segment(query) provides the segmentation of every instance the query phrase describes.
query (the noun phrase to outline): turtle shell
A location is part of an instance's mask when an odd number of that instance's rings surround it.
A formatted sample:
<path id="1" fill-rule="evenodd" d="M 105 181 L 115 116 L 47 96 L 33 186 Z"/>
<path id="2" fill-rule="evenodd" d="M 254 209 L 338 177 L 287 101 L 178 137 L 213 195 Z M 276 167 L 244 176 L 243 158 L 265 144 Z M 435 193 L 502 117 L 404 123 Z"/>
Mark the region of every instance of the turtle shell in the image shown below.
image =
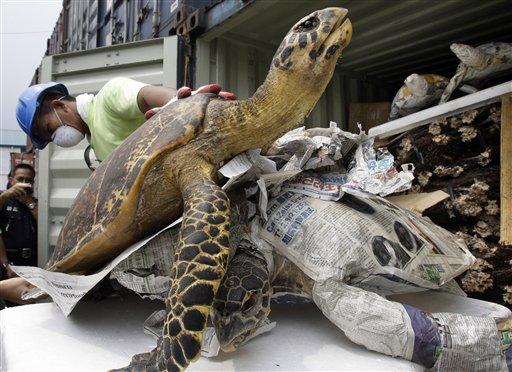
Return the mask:
<path id="1" fill-rule="evenodd" d="M 272 286 L 275 295 L 281 293 L 295 294 L 303 296 L 311 296 L 314 283 L 312 279 L 303 272 L 300 268 L 287 258 L 273 250 L 274 271 L 272 279 Z"/>
<path id="2" fill-rule="evenodd" d="M 163 178 L 159 178 L 159 182 L 151 182 L 150 178 L 165 171 L 162 165 L 164 159 L 176 149 L 184 146 L 202 130 L 204 117 L 208 103 L 212 96 L 202 94 L 178 101 L 166 107 L 131 134 L 94 172 L 82 188 L 67 214 L 54 251 L 47 265 L 50 270 L 63 272 L 84 273 L 92 271 L 111 259 L 135 242 L 139 241 L 167 225 L 181 213 L 182 204 L 180 192 Z M 149 203 L 143 202 L 144 194 L 156 194 L 162 207 L 147 211 Z"/>
<path id="3" fill-rule="evenodd" d="M 477 46 L 476 49 L 477 49 L 482 52 L 487 54 L 506 57 L 512 58 L 512 44 L 508 43 L 496 42 L 492 42 L 494 43 L 488 43 Z"/>

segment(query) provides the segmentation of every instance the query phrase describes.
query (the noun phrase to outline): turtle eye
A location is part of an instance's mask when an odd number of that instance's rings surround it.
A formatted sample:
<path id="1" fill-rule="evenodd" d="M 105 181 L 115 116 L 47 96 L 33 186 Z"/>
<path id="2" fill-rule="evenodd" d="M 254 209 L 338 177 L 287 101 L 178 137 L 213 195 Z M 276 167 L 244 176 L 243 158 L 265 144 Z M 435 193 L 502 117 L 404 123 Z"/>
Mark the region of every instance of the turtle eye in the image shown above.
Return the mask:
<path id="1" fill-rule="evenodd" d="M 316 27 L 318 23 L 318 21 L 315 17 L 311 17 L 309 18 L 300 24 L 296 27 L 295 31 L 300 32 L 308 31 Z"/>
<path id="2" fill-rule="evenodd" d="M 245 301 L 242 307 L 242 312 L 244 312 L 245 313 L 250 311 L 256 304 L 256 298 L 255 296 L 251 296 L 247 301 Z"/>

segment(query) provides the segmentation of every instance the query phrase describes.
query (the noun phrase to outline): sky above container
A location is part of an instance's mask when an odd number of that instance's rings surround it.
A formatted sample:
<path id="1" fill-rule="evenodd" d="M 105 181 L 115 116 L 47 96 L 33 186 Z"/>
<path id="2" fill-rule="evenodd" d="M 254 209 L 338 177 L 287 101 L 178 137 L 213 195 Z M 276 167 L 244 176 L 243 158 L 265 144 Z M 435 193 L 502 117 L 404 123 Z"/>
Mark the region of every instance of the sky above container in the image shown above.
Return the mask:
<path id="1" fill-rule="evenodd" d="M 0 82 L 1 86 L 0 97 L 0 135 L 0 144 L 2 144 L 2 136 L 6 139 L 13 135 L 17 135 L 14 131 L 20 131 L 15 115 L 16 104 L 18 95 L 29 85 L 36 69 L 39 65 L 46 50 L 47 40 L 50 36 L 62 7 L 62 0 L 0 0 Z"/>

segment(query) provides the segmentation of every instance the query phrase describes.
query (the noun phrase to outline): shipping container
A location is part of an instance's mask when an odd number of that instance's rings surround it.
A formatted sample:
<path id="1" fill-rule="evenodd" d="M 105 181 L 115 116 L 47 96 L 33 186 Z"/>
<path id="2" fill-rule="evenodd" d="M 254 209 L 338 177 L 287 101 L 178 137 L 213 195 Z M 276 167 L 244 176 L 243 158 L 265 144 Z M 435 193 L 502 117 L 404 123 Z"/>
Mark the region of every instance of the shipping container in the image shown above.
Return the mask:
<path id="1" fill-rule="evenodd" d="M 197 9 L 203 13 L 222 0 L 85 0 L 81 1 L 63 0 L 63 7 L 48 43 L 47 55 L 52 55 L 67 52 L 83 50 L 141 40 L 175 35 L 178 31 L 177 26 Z"/>
<path id="2" fill-rule="evenodd" d="M 204 15 L 205 11 L 223 0 L 86 0 L 80 1 L 62 0 L 62 9 L 47 44 L 45 55 L 53 55 L 67 52 L 78 51 L 142 40 L 176 35 L 178 33 L 194 32 L 201 29 L 199 21 L 199 14 Z M 30 86 L 42 82 L 40 75 L 41 65 L 35 70 Z"/>
<path id="3" fill-rule="evenodd" d="M 44 57 L 42 62 L 40 76 L 42 82 L 55 81 L 65 84 L 73 96 L 83 93 L 96 93 L 109 79 L 120 76 L 128 77 L 145 83 L 172 87 L 176 86 L 176 67 L 177 45 L 176 37 L 166 37 L 111 46 Z M 56 243 L 65 216 L 77 194 L 91 173 L 84 160 L 84 151 L 87 145 L 85 140 L 80 144 L 72 148 L 60 148 L 50 143 L 45 150 L 39 152 L 37 181 L 39 190 L 46 190 L 39 193 L 38 254 L 39 265 L 44 266 Z"/>

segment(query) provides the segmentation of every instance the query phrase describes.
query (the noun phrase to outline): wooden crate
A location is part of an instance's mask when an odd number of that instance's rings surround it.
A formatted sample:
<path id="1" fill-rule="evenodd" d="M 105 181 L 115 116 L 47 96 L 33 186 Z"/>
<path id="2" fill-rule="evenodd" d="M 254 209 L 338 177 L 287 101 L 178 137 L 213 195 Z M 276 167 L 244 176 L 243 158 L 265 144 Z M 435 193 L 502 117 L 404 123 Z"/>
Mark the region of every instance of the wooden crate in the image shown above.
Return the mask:
<path id="1" fill-rule="evenodd" d="M 368 131 L 368 129 L 380 124 L 386 123 L 390 112 L 390 102 L 357 102 L 355 103 L 350 103 L 349 108 L 349 131 L 354 132 L 358 132 L 357 122 L 361 123 L 363 130 Z"/>

